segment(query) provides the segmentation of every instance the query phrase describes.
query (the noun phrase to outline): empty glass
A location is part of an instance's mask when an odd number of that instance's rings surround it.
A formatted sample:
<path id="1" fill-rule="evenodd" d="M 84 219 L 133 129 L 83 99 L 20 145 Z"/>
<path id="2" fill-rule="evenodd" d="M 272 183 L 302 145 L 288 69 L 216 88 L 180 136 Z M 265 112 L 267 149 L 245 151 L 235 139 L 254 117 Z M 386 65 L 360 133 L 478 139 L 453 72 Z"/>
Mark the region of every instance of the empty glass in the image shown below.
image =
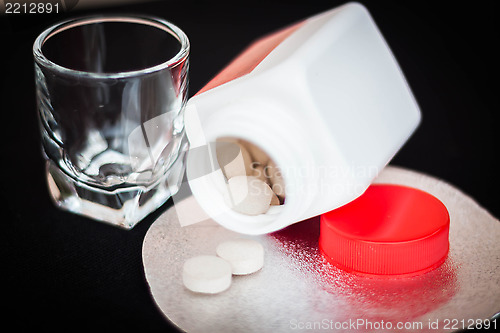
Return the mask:
<path id="1" fill-rule="evenodd" d="M 131 16 L 106 16 L 73 19 L 54 25 L 43 32 L 36 40 L 33 47 L 35 64 L 37 98 L 43 150 L 46 161 L 46 171 L 50 193 L 57 206 L 70 211 L 126 228 L 130 228 L 161 205 L 178 190 L 184 171 L 184 160 L 187 143 L 184 133 L 183 110 L 187 97 L 189 42 L 185 34 L 175 25 L 158 18 Z"/>

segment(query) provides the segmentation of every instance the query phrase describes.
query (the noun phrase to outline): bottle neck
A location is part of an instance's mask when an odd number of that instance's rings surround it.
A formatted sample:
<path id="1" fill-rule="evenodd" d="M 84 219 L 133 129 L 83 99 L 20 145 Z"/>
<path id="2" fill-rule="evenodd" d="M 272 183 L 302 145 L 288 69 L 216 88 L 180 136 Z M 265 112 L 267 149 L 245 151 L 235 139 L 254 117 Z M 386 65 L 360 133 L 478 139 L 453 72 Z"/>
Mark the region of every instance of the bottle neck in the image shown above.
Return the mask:
<path id="1" fill-rule="evenodd" d="M 201 125 L 205 139 L 207 143 L 214 142 L 219 138 L 232 137 L 245 140 L 261 148 L 280 169 L 286 186 L 286 193 L 285 204 L 278 206 L 272 206 L 267 213 L 256 216 L 248 216 L 233 211 L 225 205 L 223 198 L 223 189 L 225 185 L 225 179 L 220 170 L 195 181 L 190 180 L 189 169 L 199 167 L 202 161 L 188 159 L 188 176 L 193 194 L 202 207 L 212 218 L 225 227 L 234 231 L 247 234 L 257 234 L 268 233 L 282 228 L 299 221 L 311 203 L 317 182 L 313 175 L 314 159 L 309 148 L 309 142 L 305 136 L 299 122 L 293 116 L 294 112 L 288 112 L 279 106 L 267 103 L 253 101 L 245 103 L 240 101 L 210 114 Z"/>

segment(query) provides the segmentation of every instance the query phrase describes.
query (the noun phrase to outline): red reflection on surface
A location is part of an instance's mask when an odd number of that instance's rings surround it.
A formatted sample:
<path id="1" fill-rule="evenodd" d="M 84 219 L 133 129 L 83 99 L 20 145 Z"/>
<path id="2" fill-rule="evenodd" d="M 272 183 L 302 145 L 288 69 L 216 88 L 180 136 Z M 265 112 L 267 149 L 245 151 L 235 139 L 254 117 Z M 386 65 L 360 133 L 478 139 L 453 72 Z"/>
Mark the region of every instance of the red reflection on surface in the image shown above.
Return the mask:
<path id="1" fill-rule="evenodd" d="M 449 256 L 441 266 L 431 271 L 418 276 L 393 278 L 359 275 L 345 271 L 329 263 L 319 250 L 318 241 L 320 233 L 320 223 L 319 216 L 296 224 L 269 235 L 278 245 L 285 256 L 291 260 L 295 273 L 301 274 L 306 279 L 311 279 L 316 286 L 329 293 L 334 297 L 342 299 L 342 303 L 350 308 L 342 311 L 349 314 L 350 318 L 362 318 L 377 321 L 383 320 L 392 322 L 410 320 L 424 315 L 446 304 L 455 294 L 458 288 L 457 277 L 457 269 Z M 324 306 L 320 304 L 313 305 L 320 311 L 324 310 Z"/>

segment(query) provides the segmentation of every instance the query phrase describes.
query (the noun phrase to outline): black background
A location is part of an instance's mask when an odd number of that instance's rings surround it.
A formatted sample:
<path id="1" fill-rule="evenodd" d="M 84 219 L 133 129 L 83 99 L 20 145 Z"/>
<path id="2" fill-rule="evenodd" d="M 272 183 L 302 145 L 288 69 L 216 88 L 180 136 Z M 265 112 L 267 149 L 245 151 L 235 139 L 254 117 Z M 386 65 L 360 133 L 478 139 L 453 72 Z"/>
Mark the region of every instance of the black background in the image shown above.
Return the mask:
<path id="1" fill-rule="evenodd" d="M 162 1 L 124 6 L 94 8 L 55 15 L 41 14 L 0 16 L 1 83 L 0 136 L 2 221 L 0 225 L 3 291 L 1 298 L 3 323 L 14 325 L 16 331 L 22 329 L 58 331 L 73 331 L 78 328 L 94 331 L 106 329 L 128 331 L 167 330 L 173 328 L 161 315 L 150 295 L 142 267 L 141 252 L 144 235 L 155 218 L 171 205 L 171 200 L 129 232 L 57 210 L 49 201 L 44 178 L 37 123 L 31 47 L 35 38 L 45 27 L 64 18 L 98 12 L 142 13 L 159 16 L 175 23 L 185 31 L 191 42 L 190 95 L 194 94 L 250 42 L 256 38 L 283 26 L 344 3 L 340 1 L 321 2 L 304 0 L 300 2 L 253 1 L 224 4 L 212 1 Z M 396 56 L 422 110 L 423 118 L 420 127 L 391 163 L 442 178 L 470 195 L 495 216 L 500 216 L 499 178 L 497 163 L 498 146 L 497 85 L 494 79 L 498 68 L 495 50 L 498 43 L 498 26 L 492 4 L 478 1 L 469 3 L 428 1 L 364 1 Z"/>

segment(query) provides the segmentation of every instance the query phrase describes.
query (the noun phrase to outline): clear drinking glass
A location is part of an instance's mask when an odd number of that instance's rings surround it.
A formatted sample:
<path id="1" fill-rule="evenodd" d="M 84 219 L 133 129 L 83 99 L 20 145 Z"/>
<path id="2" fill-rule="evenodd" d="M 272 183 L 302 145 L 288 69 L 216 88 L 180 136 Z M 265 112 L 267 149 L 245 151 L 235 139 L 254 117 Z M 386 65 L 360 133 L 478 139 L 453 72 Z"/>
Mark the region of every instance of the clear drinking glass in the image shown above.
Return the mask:
<path id="1" fill-rule="evenodd" d="M 189 42 L 185 34 L 176 26 L 162 19 L 142 16 L 105 16 L 73 19 L 54 25 L 43 32 L 34 43 L 36 89 L 43 150 L 46 161 L 46 171 L 50 193 L 57 206 L 69 211 L 126 228 L 130 228 L 161 205 L 178 190 L 183 176 L 187 141 L 184 134 L 183 109 L 187 98 Z"/>

